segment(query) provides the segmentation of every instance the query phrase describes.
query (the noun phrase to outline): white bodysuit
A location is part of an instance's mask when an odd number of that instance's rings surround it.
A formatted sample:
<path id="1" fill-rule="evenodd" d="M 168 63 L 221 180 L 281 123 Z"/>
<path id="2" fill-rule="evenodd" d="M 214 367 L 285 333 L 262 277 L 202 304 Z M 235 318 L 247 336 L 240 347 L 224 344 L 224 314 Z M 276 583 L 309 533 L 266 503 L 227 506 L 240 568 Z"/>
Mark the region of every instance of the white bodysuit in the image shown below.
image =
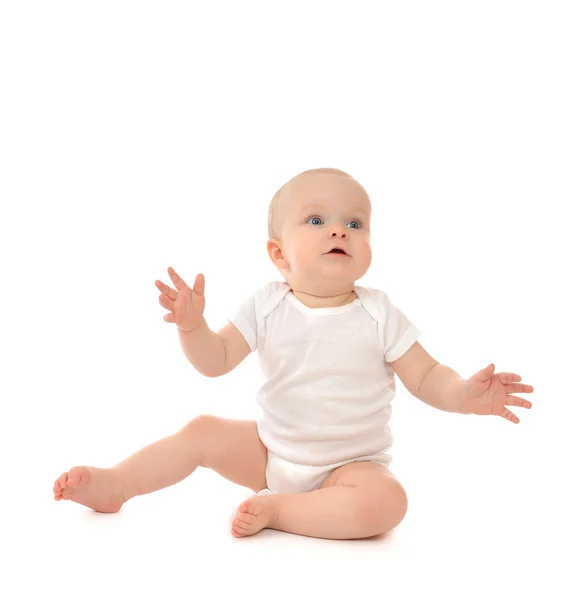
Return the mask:
<path id="1" fill-rule="evenodd" d="M 386 363 L 399 359 L 413 344 L 421 333 L 399 309 L 392 305 L 385 292 L 372 288 L 354 286 L 358 299 L 339 307 L 309 308 L 293 295 L 287 282 L 271 281 L 252 294 L 229 319 L 240 331 L 252 350 L 258 350 L 260 367 L 265 380 L 256 397 L 263 413 L 258 423 L 259 437 L 268 450 L 267 482 L 269 492 L 293 493 L 316 490 L 334 468 L 356 460 L 372 460 L 388 466 L 392 457 L 386 452 L 392 447 L 392 435 L 388 424 L 391 416 L 391 402 L 395 395 L 394 369 Z"/>

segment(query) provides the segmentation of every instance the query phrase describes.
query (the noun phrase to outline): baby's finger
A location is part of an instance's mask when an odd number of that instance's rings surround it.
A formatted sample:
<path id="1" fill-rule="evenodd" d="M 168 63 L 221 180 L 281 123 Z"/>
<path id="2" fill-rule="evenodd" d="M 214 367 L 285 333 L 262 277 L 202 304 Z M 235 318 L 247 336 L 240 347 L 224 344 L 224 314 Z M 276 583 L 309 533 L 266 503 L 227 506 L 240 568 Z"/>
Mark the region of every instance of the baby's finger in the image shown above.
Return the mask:
<path id="1" fill-rule="evenodd" d="M 174 306 L 171 300 L 164 295 L 162 293 L 159 297 L 159 302 L 161 306 L 172 312 L 173 312 L 173 306 Z"/>
<path id="2" fill-rule="evenodd" d="M 515 424 L 519 424 L 520 420 L 517 416 L 508 409 L 505 407 L 500 416 L 504 417 L 506 419 Z"/>
<path id="3" fill-rule="evenodd" d="M 156 287 L 165 294 L 172 300 L 176 300 L 177 298 L 177 294 L 176 290 L 173 289 L 162 282 L 156 279 L 155 283 Z"/>
<path id="4" fill-rule="evenodd" d="M 175 321 L 173 313 L 169 313 L 164 316 L 164 319 L 166 322 L 175 323 Z"/>
<path id="5" fill-rule="evenodd" d="M 172 281 L 176 287 L 177 291 L 181 291 L 186 285 L 182 278 L 174 271 L 172 267 L 168 267 L 168 272 Z"/>
<path id="6" fill-rule="evenodd" d="M 532 403 L 525 399 L 515 396 L 511 395 L 507 395 L 507 401 L 504 403 L 510 406 L 517 406 L 527 408 L 532 408 Z"/>

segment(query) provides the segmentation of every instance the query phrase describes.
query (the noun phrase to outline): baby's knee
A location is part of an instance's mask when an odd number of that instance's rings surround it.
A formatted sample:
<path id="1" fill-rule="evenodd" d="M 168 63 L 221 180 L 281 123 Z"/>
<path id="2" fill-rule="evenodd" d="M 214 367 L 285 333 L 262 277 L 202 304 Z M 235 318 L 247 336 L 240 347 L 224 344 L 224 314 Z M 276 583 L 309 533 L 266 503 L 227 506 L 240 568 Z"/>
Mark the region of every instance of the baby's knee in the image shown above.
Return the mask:
<path id="1" fill-rule="evenodd" d="M 218 425 L 220 418 L 214 415 L 204 414 L 203 415 L 199 415 L 191 420 L 181 429 L 180 433 L 189 437 L 199 436 L 200 437 L 204 434 L 209 432 Z"/>
<path id="2" fill-rule="evenodd" d="M 389 531 L 396 527 L 404 518 L 407 512 L 408 506 L 408 500 L 406 492 L 401 484 L 395 479 L 388 479 L 384 482 L 379 482 L 379 484 L 366 491 L 366 500 L 362 504 L 359 517 L 368 531 L 374 531 L 369 535 L 375 535 Z"/>

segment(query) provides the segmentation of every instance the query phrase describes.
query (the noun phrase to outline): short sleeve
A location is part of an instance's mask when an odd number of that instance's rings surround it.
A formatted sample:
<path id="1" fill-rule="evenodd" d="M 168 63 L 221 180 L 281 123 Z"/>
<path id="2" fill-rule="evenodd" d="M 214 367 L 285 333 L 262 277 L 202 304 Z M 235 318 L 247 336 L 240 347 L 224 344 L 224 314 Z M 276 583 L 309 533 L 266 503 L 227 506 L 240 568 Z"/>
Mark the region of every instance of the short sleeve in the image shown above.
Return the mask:
<path id="1" fill-rule="evenodd" d="M 384 358 L 386 362 L 392 362 L 398 359 L 408 351 L 420 335 L 420 331 L 416 327 L 401 310 L 395 307 L 390 301 L 386 294 L 382 305 L 383 314 Z"/>
<path id="2" fill-rule="evenodd" d="M 253 294 L 246 299 L 231 315 L 228 319 L 240 332 L 247 342 L 252 352 L 257 349 L 257 327 L 256 304 L 256 298 L 257 294 Z"/>

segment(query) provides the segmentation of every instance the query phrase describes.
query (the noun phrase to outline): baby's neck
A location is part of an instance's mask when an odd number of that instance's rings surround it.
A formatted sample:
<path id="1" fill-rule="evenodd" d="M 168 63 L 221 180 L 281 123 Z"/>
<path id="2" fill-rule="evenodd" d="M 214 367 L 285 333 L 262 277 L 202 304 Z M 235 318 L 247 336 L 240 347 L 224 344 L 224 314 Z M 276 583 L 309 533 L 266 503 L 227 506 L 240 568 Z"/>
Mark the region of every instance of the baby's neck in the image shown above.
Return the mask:
<path id="1" fill-rule="evenodd" d="M 304 292 L 298 291 L 291 289 L 294 296 L 309 308 L 321 308 L 341 306 L 353 302 L 357 297 L 357 296 L 354 290 L 339 295 L 331 296 L 319 296 Z"/>

